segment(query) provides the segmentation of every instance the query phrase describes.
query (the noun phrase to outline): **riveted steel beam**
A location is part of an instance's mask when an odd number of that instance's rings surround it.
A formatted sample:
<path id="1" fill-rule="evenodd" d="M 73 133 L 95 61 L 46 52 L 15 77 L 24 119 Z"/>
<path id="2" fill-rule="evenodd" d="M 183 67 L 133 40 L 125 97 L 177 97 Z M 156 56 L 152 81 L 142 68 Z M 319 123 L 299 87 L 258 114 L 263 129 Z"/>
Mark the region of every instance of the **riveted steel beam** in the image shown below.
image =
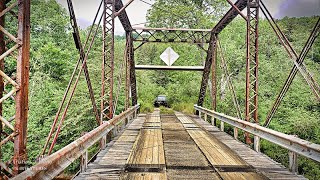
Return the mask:
<path id="1" fill-rule="evenodd" d="M 215 56 L 216 50 L 217 40 L 215 35 L 212 35 L 211 37 L 209 46 L 205 63 L 202 79 L 199 95 L 198 101 L 198 105 L 201 106 L 202 106 L 204 101 L 205 95 L 207 88 L 210 72 L 213 60 Z"/>
<path id="2" fill-rule="evenodd" d="M 137 28 L 139 27 L 132 29 L 133 37 L 133 41 L 135 41 L 147 43 L 151 42 L 158 43 L 190 43 L 197 44 L 210 43 L 211 30 L 209 29 L 183 29 L 161 28 Z"/>

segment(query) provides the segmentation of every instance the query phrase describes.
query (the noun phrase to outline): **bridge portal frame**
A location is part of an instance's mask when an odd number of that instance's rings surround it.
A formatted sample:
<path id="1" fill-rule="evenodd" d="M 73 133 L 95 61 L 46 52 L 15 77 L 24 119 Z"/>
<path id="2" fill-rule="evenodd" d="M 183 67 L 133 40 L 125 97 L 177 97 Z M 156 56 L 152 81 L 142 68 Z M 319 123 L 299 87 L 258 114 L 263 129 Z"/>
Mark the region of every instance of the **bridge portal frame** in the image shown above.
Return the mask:
<path id="1" fill-rule="evenodd" d="M 0 128 L 0 135 L 5 134 L 5 138 L 0 138 L 0 147 L 12 140 L 14 143 L 13 158 L 5 163 L 0 160 L 0 167 L 1 175 L 8 177 L 14 176 L 24 170 L 27 155 L 26 150 L 28 102 L 29 61 L 30 57 L 30 0 L 8 0 L 0 2 L 0 82 L 0 103 L 0 121 L 8 128 L 12 130 L 12 134 L 6 134 Z M 202 79 L 198 102 L 198 105 L 202 106 L 206 90 L 211 67 L 213 76 L 211 77 L 215 78 L 215 67 L 213 62 L 216 48 L 216 41 L 220 32 L 239 14 L 245 18 L 241 11 L 247 7 L 247 58 L 246 103 L 246 120 L 251 121 L 258 122 L 257 112 L 258 108 L 258 34 L 259 0 L 238 0 L 226 14 L 210 32 L 206 32 L 200 39 L 207 39 L 201 42 L 199 39 L 193 37 L 196 33 L 192 34 L 190 43 L 200 44 L 204 42 L 209 43 L 209 48 L 207 51 L 207 56 Z M 104 112 L 107 102 L 109 111 L 107 115 L 110 120 L 113 116 L 113 90 L 114 34 L 114 20 L 117 16 L 126 32 L 127 39 L 126 74 L 126 108 L 129 108 L 129 94 L 131 88 L 132 100 L 132 106 L 137 104 L 136 84 L 134 54 L 135 49 L 133 45 L 134 38 L 132 32 L 137 31 L 131 25 L 125 9 L 134 0 L 130 0 L 124 7 L 121 0 L 102 0 L 105 4 L 105 12 L 109 9 L 110 14 L 105 14 L 104 21 L 104 47 L 103 51 L 105 55 L 109 52 L 109 56 L 104 56 L 103 63 L 104 70 L 110 68 L 102 74 L 102 81 L 107 80 L 109 90 L 105 92 L 105 85 L 102 89 L 102 99 L 108 94 L 108 101 L 101 106 L 101 115 Z M 17 17 L 18 21 L 17 38 L 5 29 L 4 16 L 10 13 Z M 3 66 L 4 60 L 10 55 L 17 59 L 16 73 L 16 77 L 10 77 L 10 75 L 6 74 Z M 3 111 L 2 102 L 6 101 L 10 98 L 15 100 L 15 115 L 8 120 L 3 117 Z M 163 42 L 181 42 L 186 41 L 176 33 L 180 30 L 174 29 L 167 32 L 170 33 L 175 33 L 177 41 L 166 37 Z M 6 47 L 11 44 L 5 42 L 4 35 L 14 46 Z M 11 10 L 18 6 L 18 16 Z M 302 61 L 307 51 L 298 59 Z M 6 86 L 10 86 L 10 92 L 5 91 Z M 150 40 L 142 39 L 142 45 Z M 111 39 L 107 38 L 109 32 L 111 32 Z M 106 6 L 111 3 L 112 9 Z M 209 36 L 210 33 L 210 42 L 206 41 Z M 14 119 L 16 124 L 11 125 Z M 9 167 L 12 163 L 13 170 Z M 308 46 L 314 42 L 311 40 Z M 106 27 L 107 23 L 112 26 Z M 3 79 L 8 82 L 2 83 Z M 315 32 L 320 32 L 318 28 Z M 152 31 L 150 29 L 143 31 Z M 157 42 L 157 39 L 152 42 Z M 298 65 L 303 66 L 303 64 Z"/>

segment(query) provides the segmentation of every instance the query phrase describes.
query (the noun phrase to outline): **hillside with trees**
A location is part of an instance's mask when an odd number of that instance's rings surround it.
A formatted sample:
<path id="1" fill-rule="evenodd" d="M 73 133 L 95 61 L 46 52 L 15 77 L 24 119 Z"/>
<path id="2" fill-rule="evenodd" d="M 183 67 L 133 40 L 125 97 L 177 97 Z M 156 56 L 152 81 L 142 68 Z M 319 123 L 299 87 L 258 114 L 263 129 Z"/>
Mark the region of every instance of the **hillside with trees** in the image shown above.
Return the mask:
<path id="1" fill-rule="evenodd" d="M 30 97 L 28 131 L 28 147 L 29 165 L 34 164 L 42 149 L 70 77 L 79 55 L 74 43 L 67 11 L 53 0 L 44 1 L 40 0 L 33 0 L 31 8 L 31 24 Z M 238 100 L 244 113 L 245 91 L 245 44 L 246 24 L 239 16 L 219 36 L 221 50 L 217 58 L 218 66 L 218 104 L 217 111 L 236 117 L 236 111 L 233 104 L 230 91 L 226 85 L 228 78 L 232 80 Z M 172 110 L 193 114 L 193 105 L 197 102 L 202 74 L 198 72 L 137 71 L 137 82 L 138 100 L 141 105 L 141 112 L 151 112 L 153 108 L 153 99 L 160 94 L 164 94 L 168 97 Z M 273 119 L 270 128 L 287 134 L 296 135 L 300 138 L 320 144 L 320 104 L 316 99 L 302 76 L 298 74 Z M 261 19 L 260 23 L 259 86 L 259 117 L 261 124 L 265 121 L 266 117 L 282 87 L 293 65 L 290 59 L 266 20 Z M 175 0 L 157 0 L 148 13 L 146 26 L 153 27 L 166 27 L 211 29 L 227 9 L 227 5 L 225 1 L 204 0 L 200 1 L 192 0 L 179 1 Z M 85 81 L 82 74 L 81 80 L 54 150 L 58 150 L 76 139 L 84 132 L 88 132 L 96 126 Z M 135 57 L 136 64 L 145 65 L 164 65 L 159 56 L 167 47 L 171 47 L 181 56 L 174 65 L 195 66 L 201 66 L 207 54 L 195 45 L 173 44 L 146 44 L 137 50 Z M 300 53 L 314 25 L 319 17 L 312 17 L 290 18 L 286 17 L 277 21 L 297 52 Z M 102 32 L 100 32 L 89 56 L 88 65 L 97 102 L 99 105 L 102 52 Z M 312 48 L 305 61 L 307 67 L 317 81 L 320 82 L 320 39 L 318 38 Z M 281 148 L 266 141 L 262 141 L 261 151 L 285 166 L 288 162 L 288 152 Z M 299 173 L 303 174 L 310 179 L 320 179 L 320 167 L 319 163 L 299 157 Z M 115 44 L 116 66 L 120 66 L 124 59 L 125 37 L 118 36 Z M 224 74 L 221 62 L 221 51 L 224 55 L 230 74 Z M 210 109 L 211 100 L 208 91 L 204 105 Z M 78 164 L 76 163 L 68 169 L 71 173 L 77 171 Z M 7 144 L 8 153 L 3 153 L 3 157 L 8 158 L 12 144 Z M 6 72 L 15 67 L 6 60 Z M 82 29 L 81 34 L 84 42 L 88 29 Z M 6 26 L 14 26 L 8 18 Z M 232 134 L 232 128 L 227 126 L 226 130 Z M 119 102 L 124 102 L 124 96 L 120 96 Z M 119 112 L 125 104 L 119 103 Z M 13 104 L 7 103 L 6 107 L 10 108 Z M 117 71 L 116 75 L 122 73 Z M 241 136 L 241 141 L 245 137 Z"/>

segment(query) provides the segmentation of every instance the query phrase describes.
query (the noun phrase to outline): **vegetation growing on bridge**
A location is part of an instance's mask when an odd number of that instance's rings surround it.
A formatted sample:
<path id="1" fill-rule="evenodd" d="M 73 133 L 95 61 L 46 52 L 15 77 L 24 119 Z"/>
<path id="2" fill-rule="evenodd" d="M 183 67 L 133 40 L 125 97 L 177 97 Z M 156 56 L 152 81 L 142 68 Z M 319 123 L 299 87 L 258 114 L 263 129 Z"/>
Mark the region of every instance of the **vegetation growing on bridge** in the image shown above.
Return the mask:
<path id="1" fill-rule="evenodd" d="M 74 44 L 67 14 L 54 0 L 45 1 L 33 0 L 31 18 L 31 53 L 30 106 L 28 128 L 28 146 L 29 164 L 34 163 L 41 151 L 74 66 L 77 60 L 78 54 Z M 137 74 L 139 102 L 142 106 L 142 111 L 152 111 L 154 98 L 161 93 L 168 96 L 172 109 L 188 113 L 193 113 L 193 106 L 197 101 L 200 86 L 201 76 L 200 72 L 176 72 L 152 71 L 144 72 L 138 71 Z M 299 74 L 294 81 L 272 122 L 270 128 L 289 134 L 294 134 L 303 139 L 320 144 L 320 105 L 313 96 L 308 86 Z M 259 120 L 263 122 L 290 71 L 293 64 L 289 59 L 266 21 L 260 20 L 260 79 Z M 225 6 L 217 1 L 215 5 L 220 10 L 211 14 L 207 12 L 213 9 L 208 9 L 201 3 L 210 3 L 211 1 L 205 0 L 198 5 L 199 1 L 163 1 L 159 0 L 148 13 L 148 25 L 152 27 L 212 28 L 223 11 Z M 228 78 L 232 79 L 239 101 L 243 107 L 245 99 L 245 22 L 239 17 L 226 28 L 219 37 L 231 74 Z M 81 133 L 89 131 L 95 127 L 95 121 L 87 91 L 85 81 L 81 81 L 77 90 L 65 124 L 59 137 L 55 149 L 59 149 L 79 137 Z M 195 45 L 175 44 L 148 44 L 141 47 L 135 55 L 136 64 L 145 64 L 164 65 L 159 56 L 169 45 L 181 56 L 175 65 L 202 65 L 206 54 Z M 285 18 L 278 21 L 290 41 L 298 52 L 300 52 L 317 18 L 315 17 L 304 18 Z M 100 88 L 101 46 L 102 31 L 98 36 L 97 40 L 89 57 L 88 64 L 96 97 L 99 97 Z M 218 111 L 231 115 L 236 116 L 230 93 L 226 85 L 226 75 L 219 69 L 218 74 L 219 79 L 218 88 L 219 92 Z M 313 74 L 316 80 L 320 83 L 320 39 L 318 38 L 306 60 L 306 65 Z M 299 172 L 311 179 L 320 179 L 320 165 L 304 158 L 299 158 Z M 267 155 L 284 164 L 288 162 L 287 151 L 267 142 L 262 141 L 262 151 Z M 117 67 L 121 65 L 125 44 L 124 38 L 118 37 L 115 45 L 116 63 Z M 208 95 L 204 105 L 209 108 L 211 103 Z M 120 95 L 119 106 L 123 108 L 124 97 Z M 176 17 L 174 21 L 166 22 L 169 16 Z M 88 30 L 82 30 L 83 40 Z M 68 169 L 72 172 L 76 169 L 76 165 Z M 6 70 L 10 71 L 10 64 L 6 64 Z M 220 59 L 218 55 L 218 66 L 221 66 Z M 9 149 L 12 144 L 8 144 L 5 148 Z M 4 105 L 10 107 L 10 102 Z M 10 156 L 4 153 L 5 158 Z M 7 26 L 11 25 L 9 19 Z"/>

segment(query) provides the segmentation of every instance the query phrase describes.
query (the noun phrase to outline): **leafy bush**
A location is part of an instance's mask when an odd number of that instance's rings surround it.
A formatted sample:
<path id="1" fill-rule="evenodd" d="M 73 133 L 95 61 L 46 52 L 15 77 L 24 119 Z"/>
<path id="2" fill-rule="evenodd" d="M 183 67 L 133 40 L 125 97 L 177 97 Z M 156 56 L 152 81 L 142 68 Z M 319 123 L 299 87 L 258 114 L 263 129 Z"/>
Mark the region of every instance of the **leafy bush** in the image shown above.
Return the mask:
<path id="1" fill-rule="evenodd" d="M 174 114 L 174 110 L 170 108 L 165 108 L 167 107 L 160 106 L 160 113 L 163 114 Z"/>
<path id="2" fill-rule="evenodd" d="M 150 113 L 154 111 L 154 108 L 152 104 L 150 103 L 144 103 L 142 104 L 141 105 L 140 112 L 143 113 Z"/>
<path id="3" fill-rule="evenodd" d="M 188 114 L 194 114 L 194 104 L 190 103 L 180 103 L 178 104 L 173 104 L 172 108 L 177 111 L 182 112 Z"/>

